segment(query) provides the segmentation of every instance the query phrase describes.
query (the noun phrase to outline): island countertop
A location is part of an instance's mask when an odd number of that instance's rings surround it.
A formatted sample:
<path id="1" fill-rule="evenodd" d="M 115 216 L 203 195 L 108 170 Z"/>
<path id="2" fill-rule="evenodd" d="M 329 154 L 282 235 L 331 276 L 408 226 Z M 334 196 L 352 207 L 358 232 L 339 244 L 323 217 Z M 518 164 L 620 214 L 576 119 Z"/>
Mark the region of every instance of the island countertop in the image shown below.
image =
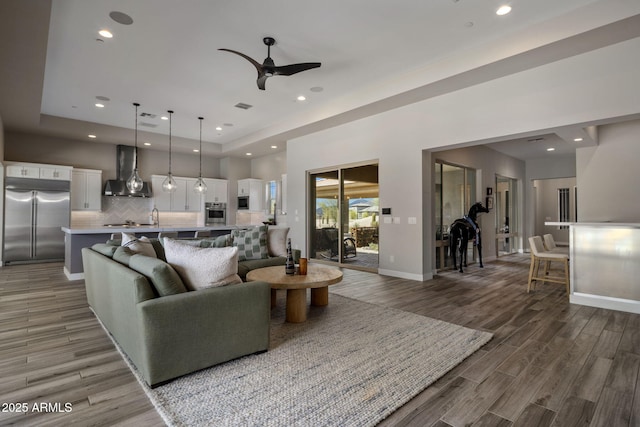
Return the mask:
<path id="1" fill-rule="evenodd" d="M 62 232 L 69 234 L 106 234 L 122 232 L 139 233 L 175 232 L 204 231 L 216 231 L 221 232 L 247 228 L 248 226 L 237 226 L 233 225 L 223 226 L 186 226 L 180 225 L 176 226 L 170 225 L 162 225 L 158 226 L 146 225 L 137 226 L 133 225 L 131 226 L 102 226 L 98 227 L 94 226 L 84 227 L 62 227 Z"/>

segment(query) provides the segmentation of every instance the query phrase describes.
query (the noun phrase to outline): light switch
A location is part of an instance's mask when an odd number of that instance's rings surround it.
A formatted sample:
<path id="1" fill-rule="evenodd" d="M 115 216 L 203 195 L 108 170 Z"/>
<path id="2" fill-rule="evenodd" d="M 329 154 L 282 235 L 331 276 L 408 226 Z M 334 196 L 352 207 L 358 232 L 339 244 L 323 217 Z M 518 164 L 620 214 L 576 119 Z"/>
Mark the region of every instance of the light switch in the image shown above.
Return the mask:
<path id="1" fill-rule="evenodd" d="M 415 224 L 413 225 L 417 224 L 417 218 L 415 217 L 408 217 L 408 224 Z"/>

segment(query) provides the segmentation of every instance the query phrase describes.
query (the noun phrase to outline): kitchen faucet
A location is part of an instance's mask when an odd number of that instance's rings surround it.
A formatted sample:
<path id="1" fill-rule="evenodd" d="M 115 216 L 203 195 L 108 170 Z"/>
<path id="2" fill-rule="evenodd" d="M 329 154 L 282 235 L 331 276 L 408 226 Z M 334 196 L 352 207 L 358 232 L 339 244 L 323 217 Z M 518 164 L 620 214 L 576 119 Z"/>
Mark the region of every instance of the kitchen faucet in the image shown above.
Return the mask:
<path id="1" fill-rule="evenodd" d="M 159 226 L 159 212 L 155 205 L 151 213 L 151 218 L 154 226 Z"/>

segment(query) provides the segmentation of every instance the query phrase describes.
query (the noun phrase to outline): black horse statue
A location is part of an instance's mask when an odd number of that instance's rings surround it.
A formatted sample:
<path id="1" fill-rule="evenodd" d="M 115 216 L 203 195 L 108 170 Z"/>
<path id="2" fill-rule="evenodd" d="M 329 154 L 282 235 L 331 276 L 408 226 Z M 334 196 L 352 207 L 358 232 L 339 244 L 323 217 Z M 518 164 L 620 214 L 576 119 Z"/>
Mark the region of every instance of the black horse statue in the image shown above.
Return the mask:
<path id="1" fill-rule="evenodd" d="M 449 249 L 452 255 L 454 268 L 457 268 L 456 252 L 459 252 L 460 258 L 460 263 L 459 272 L 463 273 L 463 264 L 467 268 L 467 246 L 469 241 L 473 241 L 478 250 L 479 260 L 479 266 L 483 268 L 482 256 L 481 231 L 477 221 L 477 215 L 482 212 L 487 213 L 489 212 L 488 208 L 484 207 L 480 201 L 471 206 L 468 215 L 454 221 L 449 228 Z"/>

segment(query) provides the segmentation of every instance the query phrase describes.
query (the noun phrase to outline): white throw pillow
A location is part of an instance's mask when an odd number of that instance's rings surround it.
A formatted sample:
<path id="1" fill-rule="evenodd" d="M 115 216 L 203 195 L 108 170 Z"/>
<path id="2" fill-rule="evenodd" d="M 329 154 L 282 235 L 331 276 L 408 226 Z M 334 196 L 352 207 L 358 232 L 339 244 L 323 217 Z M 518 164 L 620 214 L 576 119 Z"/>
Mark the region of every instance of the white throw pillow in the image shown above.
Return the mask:
<path id="1" fill-rule="evenodd" d="M 238 247 L 214 248 L 202 248 L 183 243 L 176 239 L 164 238 L 164 245 L 166 260 L 178 273 L 189 290 L 195 290 L 243 282 L 238 275 Z"/>
<path id="2" fill-rule="evenodd" d="M 145 236 L 138 238 L 134 235 L 128 233 L 122 232 L 122 237 L 121 246 L 129 248 L 133 252 L 155 258 L 157 258 L 157 255 L 153 246 L 149 239 Z"/>
<path id="3" fill-rule="evenodd" d="M 269 256 L 276 257 L 278 256 L 285 257 L 287 256 L 287 251 L 286 246 L 287 236 L 289 231 L 289 227 L 283 227 L 277 228 L 269 227 L 267 235 L 267 243 Z"/>

